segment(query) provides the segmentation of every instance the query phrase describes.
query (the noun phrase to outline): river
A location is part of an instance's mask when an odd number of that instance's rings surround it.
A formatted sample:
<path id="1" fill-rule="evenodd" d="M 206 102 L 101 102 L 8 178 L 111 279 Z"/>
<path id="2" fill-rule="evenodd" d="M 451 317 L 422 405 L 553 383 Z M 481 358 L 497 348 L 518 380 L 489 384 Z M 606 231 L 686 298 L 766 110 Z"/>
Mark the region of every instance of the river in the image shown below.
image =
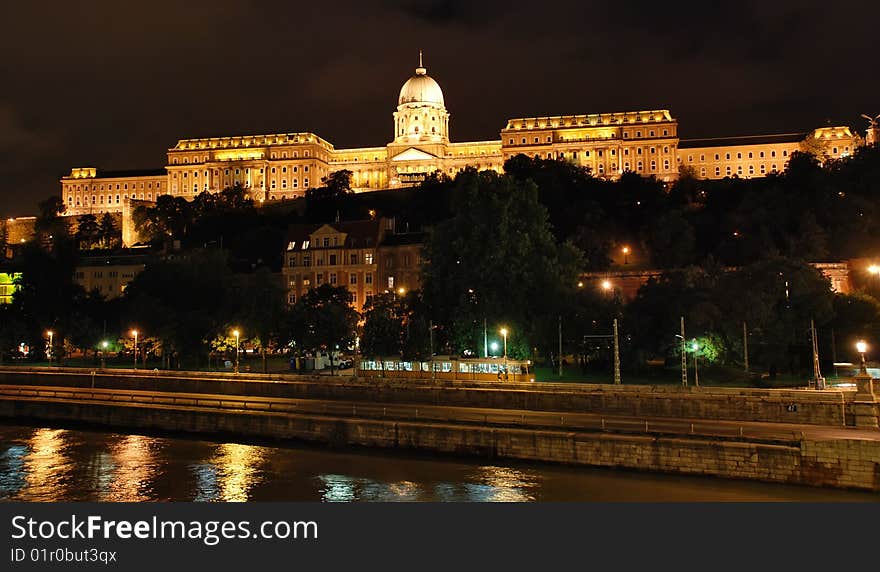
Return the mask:
<path id="1" fill-rule="evenodd" d="M 374 451 L 331 450 L 307 446 L 211 440 L 48 427 L 0 425 L 0 500 L 39 501 L 647 501 L 879 501 L 880 495 L 865 493 L 706 478 L 510 462 L 390 454 Z"/>

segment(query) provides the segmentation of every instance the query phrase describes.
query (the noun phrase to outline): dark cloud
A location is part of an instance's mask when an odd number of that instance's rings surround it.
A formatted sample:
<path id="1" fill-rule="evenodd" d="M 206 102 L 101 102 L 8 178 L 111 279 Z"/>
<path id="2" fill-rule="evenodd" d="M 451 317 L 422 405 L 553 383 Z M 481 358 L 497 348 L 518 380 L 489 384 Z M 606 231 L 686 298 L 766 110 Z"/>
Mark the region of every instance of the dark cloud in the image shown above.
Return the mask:
<path id="1" fill-rule="evenodd" d="M 633 1 L 473 2 L 461 0 L 301 3 L 277 0 L 149 1 L 75 0 L 62 3 L 15 3 L 5 7 L 0 66 L 0 215 L 30 214 L 39 200 L 59 191 L 58 178 L 75 165 L 117 169 L 163 166 L 166 151 L 178 138 L 281 131 L 312 130 L 339 147 L 381 145 L 391 138 L 391 116 L 399 89 L 417 63 L 418 49 L 424 50 L 426 66 L 445 90 L 453 140 L 493 139 L 508 117 L 668 107 L 679 120 L 683 137 L 805 130 L 829 122 L 863 127 L 860 112 L 880 112 L 880 77 L 876 72 L 878 4 L 868 0 L 840 3 L 823 1 L 646 3 Z"/>

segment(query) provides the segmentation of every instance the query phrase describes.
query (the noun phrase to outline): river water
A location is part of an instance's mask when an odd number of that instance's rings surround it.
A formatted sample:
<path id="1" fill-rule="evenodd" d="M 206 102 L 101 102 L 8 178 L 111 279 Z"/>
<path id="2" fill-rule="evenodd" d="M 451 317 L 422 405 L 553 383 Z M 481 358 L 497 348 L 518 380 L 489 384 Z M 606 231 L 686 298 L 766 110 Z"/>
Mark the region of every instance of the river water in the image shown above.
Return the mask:
<path id="1" fill-rule="evenodd" d="M 547 465 L 385 454 L 377 451 L 328 450 L 315 447 L 183 438 L 48 427 L 0 425 L 0 500 L 45 501 L 525 501 L 879 501 L 880 495 L 717 479 Z"/>

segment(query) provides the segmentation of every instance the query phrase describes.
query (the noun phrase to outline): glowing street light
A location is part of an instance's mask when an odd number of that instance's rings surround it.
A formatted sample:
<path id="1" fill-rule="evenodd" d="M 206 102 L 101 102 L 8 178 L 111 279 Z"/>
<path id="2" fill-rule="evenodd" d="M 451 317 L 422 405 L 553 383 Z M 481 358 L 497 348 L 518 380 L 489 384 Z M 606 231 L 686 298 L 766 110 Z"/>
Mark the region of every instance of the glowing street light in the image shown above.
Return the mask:
<path id="1" fill-rule="evenodd" d="M 604 291 L 609 292 L 612 288 L 612 283 L 608 280 L 603 280 L 601 283 L 601 287 Z"/>
<path id="2" fill-rule="evenodd" d="M 505 379 L 506 377 L 508 368 L 507 365 L 507 342 L 508 330 L 506 327 L 502 327 L 500 330 L 501 335 L 503 336 L 504 344 L 503 357 L 504 355 L 504 367 Z"/>
<path id="3" fill-rule="evenodd" d="M 138 347 L 138 337 L 139 333 L 137 329 L 132 329 L 131 333 L 134 338 L 134 369 L 137 369 Z"/>
<path id="4" fill-rule="evenodd" d="M 492 343 L 491 341 L 490 347 L 493 353 L 497 352 L 498 348 L 498 343 L 494 341 Z"/>
<path id="5" fill-rule="evenodd" d="M 880 266 L 871 264 L 867 269 L 869 273 L 876 275 L 880 275 Z"/>
<path id="6" fill-rule="evenodd" d="M 695 386 L 699 386 L 698 367 L 698 351 L 700 347 L 696 339 L 692 341 L 691 347 L 694 357 Z"/>
<path id="7" fill-rule="evenodd" d="M 235 373 L 239 373 L 239 350 L 240 332 L 237 328 L 232 332 L 236 340 L 235 346 L 236 352 Z"/>
<path id="8" fill-rule="evenodd" d="M 103 370 L 106 366 L 106 351 L 110 343 L 106 340 L 102 340 L 100 345 L 102 349 L 101 354 L 101 367 Z"/>
<path id="9" fill-rule="evenodd" d="M 622 251 L 624 255 L 624 264 L 628 264 L 628 254 L 630 253 L 630 249 L 627 245 L 622 248 Z"/>
<path id="10" fill-rule="evenodd" d="M 405 295 L 406 293 L 406 289 L 403 287 L 399 287 L 397 291 L 397 293 L 401 296 Z"/>
<path id="11" fill-rule="evenodd" d="M 47 356 L 51 364 L 52 359 L 53 349 L 53 342 L 54 332 L 51 330 L 47 330 L 47 334 L 49 338 L 49 346 L 47 354 Z"/>
<path id="12" fill-rule="evenodd" d="M 865 354 L 867 350 L 867 343 L 863 340 L 859 340 L 856 344 L 856 348 L 860 355 L 861 359 L 860 374 L 867 374 Z"/>

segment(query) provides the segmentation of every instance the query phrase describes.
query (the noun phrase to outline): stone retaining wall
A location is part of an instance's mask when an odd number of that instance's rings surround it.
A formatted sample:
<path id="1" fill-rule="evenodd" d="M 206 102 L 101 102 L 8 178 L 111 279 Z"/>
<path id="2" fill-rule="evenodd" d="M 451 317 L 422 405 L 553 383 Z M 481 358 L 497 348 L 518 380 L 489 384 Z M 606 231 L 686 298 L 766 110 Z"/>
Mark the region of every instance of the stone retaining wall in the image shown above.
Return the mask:
<path id="1" fill-rule="evenodd" d="M 325 416 L 200 410 L 183 408 L 96 404 L 15 398 L 0 398 L 0 417 L 59 422 L 81 422 L 108 427 L 208 434 L 229 434 L 262 438 L 293 439 L 342 446 L 352 445 L 594 466 L 598 466 L 821 486 L 880 491 L 880 441 L 854 441 L 848 440 L 763 443 L 681 437 L 478 427 L 462 425 L 338 418 Z"/>
<path id="2" fill-rule="evenodd" d="M 105 370 L 92 376 L 88 371 L 62 368 L 0 368 L 0 383 L 107 388 L 313 399 L 323 399 L 385 403 L 429 404 L 454 406 L 551 411 L 594 412 L 612 415 L 794 423 L 842 426 L 855 424 L 853 406 L 854 391 L 838 390 L 788 390 L 729 388 L 683 388 L 676 386 L 654 386 L 579 384 L 445 382 L 336 378 L 324 376 L 250 376 L 220 373 L 161 372 Z"/>

